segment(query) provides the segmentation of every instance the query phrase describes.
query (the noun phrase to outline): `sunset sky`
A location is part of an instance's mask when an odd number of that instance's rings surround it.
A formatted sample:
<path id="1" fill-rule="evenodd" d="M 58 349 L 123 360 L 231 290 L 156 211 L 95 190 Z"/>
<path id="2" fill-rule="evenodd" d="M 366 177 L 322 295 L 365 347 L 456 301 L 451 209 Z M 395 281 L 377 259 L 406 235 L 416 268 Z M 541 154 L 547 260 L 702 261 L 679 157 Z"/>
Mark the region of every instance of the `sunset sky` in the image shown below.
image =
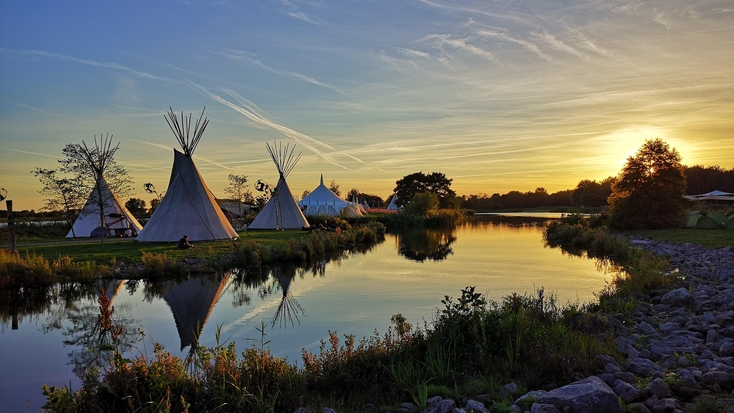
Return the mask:
<path id="1" fill-rule="evenodd" d="M 209 0 L 104 1 L 6 1 L 0 14 L 0 187 L 6 188 L 16 210 L 42 207 L 41 184 L 29 173 L 36 167 L 55 168 L 65 143 L 93 142 L 95 135 L 110 133 L 121 143 L 116 160 L 128 168 L 139 197 L 149 200 L 142 184 L 152 181 L 160 191 L 167 186 L 176 142 L 163 117 L 168 108 L 198 115 L 204 106 L 210 123 L 193 157 L 210 190 L 223 197 L 229 173 L 277 182 L 277 172 L 265 149 L 265 142 L 295 143 L 304 156 L 287 180 L 296 196 L 317 186 L 321 173 L 326 181 L 336 180 L 344 193 L 352 188 L 387 197 L 401 177 L 417 171 L 446 173 L 458 194 L 529 191 L 542 186 L 551 192 L 575 187 L 580 179 L 601 179 L 615 174 L 646 139 L 661 137 L 682 154 L 684 164 L 734 166 L 734 4 L 731 0 L 489 1 L 299 0 L 241 1 Z"/>

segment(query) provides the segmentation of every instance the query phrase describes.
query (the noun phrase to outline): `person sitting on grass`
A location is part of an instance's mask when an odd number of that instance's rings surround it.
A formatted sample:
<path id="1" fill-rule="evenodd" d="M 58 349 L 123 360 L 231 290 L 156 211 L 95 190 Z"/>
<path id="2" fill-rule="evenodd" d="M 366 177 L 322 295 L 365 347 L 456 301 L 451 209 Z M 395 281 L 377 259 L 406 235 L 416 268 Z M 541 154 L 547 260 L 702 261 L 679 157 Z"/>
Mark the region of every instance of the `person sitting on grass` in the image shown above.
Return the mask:
<path id="1" fill-rule="evenodd" d="M 178 243 L 177 247 L 180 249 L 187 249 L 192 248 L 195 246 L 194 245 L 188 242 L 188 238 L 185 234 L 178 242 Z"/>

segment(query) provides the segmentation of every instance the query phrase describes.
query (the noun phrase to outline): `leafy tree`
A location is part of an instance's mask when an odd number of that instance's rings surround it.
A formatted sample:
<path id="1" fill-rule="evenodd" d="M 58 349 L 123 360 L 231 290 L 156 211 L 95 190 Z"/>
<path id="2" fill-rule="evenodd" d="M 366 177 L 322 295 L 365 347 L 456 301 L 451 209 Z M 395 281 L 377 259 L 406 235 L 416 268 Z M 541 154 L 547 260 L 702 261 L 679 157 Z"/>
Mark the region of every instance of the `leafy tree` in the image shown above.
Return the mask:
<path id="1" fill-rule="evenodd" d="M 609 200 L 611 206 L 610 223 L 614 226 L 622 228 L 663 228 L 675 226 L 681 221 L 688 203 L 683 197 L 686 191 L 686 180 L 679 152 L 658 138 L 653 140 L 647 140 L 634 156 L 629 157 L 617 180 L 612 186 L 612 193 Z"/>
<path id="2" fill-rule="evenodd" d="M 302 200 L 308 196 L 311 192 L 310 190 L 304 190 L 301 195 L 301 200 Z"/>
<path id="3" fill-rule="evenodd" d="M 415 195 L 405 209 L 408 213 L 426 218 L 437 211 L 439 204 L 438 196 L 434 193 L 430 192 L 422 192 Z"/>
<path id="4" fill-rule="evenodd" d="M 444 208 L 449 206 L 449 199 L 457 195 L 450 187 L 453 180 L 446 177 L 445 174 L 438 172 L 433 172 L 427 175 L 421 172 L 417 172 L 406 176 L 396 182 L 395 193 L 398 198 L 396 202 L 399 206 L 405 207 L 418 193 L 429 192 L 435 194 L 439 202 L 439 206 Z"/>
<path id="5" fill-rule="evenodd" d="M 131 198 L 126 201 L 125 206 L 134 216 L 140 216 L 145 214 L 146 210 L 146 203 L 143 199 L 135 198 Z"/>
<path id="6" fill-rule="evenodd" d="M 332 192 L 338 196 L 340 196 L 341 195 L 340 186 L 335 180 L 332 180 L 330 183 L 329 188 Z"/>
<path id="7" fill-rule="evenodd" d="M 57 171 L 40 168 L 36 168 L 36 170 L 31 172 L 36 178 L 37 176 L 44 187 L 38 192 L 47 197 L 44 200 L 45 204 L 43 209 L 50 211 L 61 210 L 65 212 L 72 231 L 72 235 L 76 236 L 73 227 L 73 212 L 80 209 L 84 206 L 85 194 L 80 189 L 81 186 L 76 178 L 64 178 L 57 175 Z"/>
<path id="8" fill-rule="evenodd" d="M 579 182 L 571 197 L 572 203 L 576 206 L 595 207 L 607 205 L 607 200 L 611 194 L 611 187 L 616 178 L 610 177 L 600 182 L 593 180 L 585 179 Z"/>
<path id="9" fill-rule="evenodd" d="M 161 198 L 152 198 L 150 202 L 150 206 L 149 213 L 152 215 L 155 210 L 159 205 L 161 202 Z"/>
<path id="10" fill-rule="evenodd" d="M 229 174 L 228 178 L 229 182 L 229 186 L 224 189 L 225 193 L 229 195 L 231 199 L 237 202 L 238 208 L 238 214 L 242 216 L 242 204 L 255 201 L 251 192 L 246 189 L 249 185 L 247 182 L 247 176 L 241 175 Z"/>

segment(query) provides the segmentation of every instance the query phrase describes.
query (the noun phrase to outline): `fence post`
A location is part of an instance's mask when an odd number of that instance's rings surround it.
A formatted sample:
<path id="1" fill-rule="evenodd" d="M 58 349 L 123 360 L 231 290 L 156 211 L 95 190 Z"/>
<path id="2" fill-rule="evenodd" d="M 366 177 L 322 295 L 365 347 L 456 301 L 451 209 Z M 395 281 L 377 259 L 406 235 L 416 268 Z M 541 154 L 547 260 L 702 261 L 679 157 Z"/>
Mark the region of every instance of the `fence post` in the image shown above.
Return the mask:
<path id="1" fill-rule="evenodd" d="M 16 251 L 16 242 L 15 233 L 14 216 L 12 206 L 12 200 L 6 200 L 6 204 L 8 213 L 7 223 L 9 235 L 9 250 L 12 252 Z"/>

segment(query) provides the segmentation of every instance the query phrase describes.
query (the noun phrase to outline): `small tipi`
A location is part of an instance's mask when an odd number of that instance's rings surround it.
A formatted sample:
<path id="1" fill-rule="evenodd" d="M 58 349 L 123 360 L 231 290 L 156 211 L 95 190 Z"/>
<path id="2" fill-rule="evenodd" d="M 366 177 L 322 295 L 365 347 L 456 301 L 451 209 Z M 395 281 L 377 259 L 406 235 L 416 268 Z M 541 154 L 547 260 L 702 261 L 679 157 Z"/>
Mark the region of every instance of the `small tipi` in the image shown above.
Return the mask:
<path id="1" fill-rule="evenodd" d="M 359 216 L 363 215 L 357 204 L 346 201 L 340 198 L 332 191 L 324 185 L 323 176 L 321 174 L 320 184 L 304 198 L 297 203 L 301 208 L 305 208 L 304 214 L 309 215 L 314 215 L 337 216 L 343 213 L 352 216 Z"/>
<path id="2" fill-rule="evenodd" d="M 389 210 L 394 210 L 396 211 L 400 209 L 396 202 L 397 202 L 397 194 L 394 194 L 387 208 Z"/>
<path id="3" fill-rule="evenodd" d="M 271 190 L 271 197 L 248 228 L 251 229 L 274 229 L 278 230 L 287 229 L 300 229 L 305 226 L 309 225 L 304 215 L 295 200 L 288 186 L 286 179 L 289 174 L 295 166 L 300 158 L 300 153 L 296 156 L 294 156 L 295 145 L 290 151 L 287 144 L 284 149 L 282 145 L 274 143 L 272 147 L 266 142 L 267 149 L 279 173 L 279 180 L 274 190 Z"/>
<path id="4" fill-rule="evenodd" d="M 100 176 L 97 180 L 96 186 L 99 188 L 93 189 L 88 198 L 83 209 L 73 225 L 73 230 L 70 230 L 65 238 L 84 238 L 94 236 L 101 236 L 102 227 L 107 228 L 105 236 L 135 236 L 139 234 L 143 227 L 129 211 L 109 187 L 104 177 Z M 98 199 L 101 193 L 101 198 L 104 203 L 103 210 L 105 222 L 101 223 Z"/>
<path id="5" fill-rule="evenodd" d="M 140 242 L 174 242 L 186 235 L 190 241 L 233 239 L 239 237 L 229 222 L 202 178 L 192 159 L 193 153 L 197 146 L 208 123 L 208 119 L 202 119 L 204 111 L 196 123 L 191 135 L 191 114 L 187 118 L 181 113 L 181 123 L 171 108 L 165 119 L 184 152 L 174 149 L 174 161 L 167 191 L 161 202 L 137 238 Z"/>

